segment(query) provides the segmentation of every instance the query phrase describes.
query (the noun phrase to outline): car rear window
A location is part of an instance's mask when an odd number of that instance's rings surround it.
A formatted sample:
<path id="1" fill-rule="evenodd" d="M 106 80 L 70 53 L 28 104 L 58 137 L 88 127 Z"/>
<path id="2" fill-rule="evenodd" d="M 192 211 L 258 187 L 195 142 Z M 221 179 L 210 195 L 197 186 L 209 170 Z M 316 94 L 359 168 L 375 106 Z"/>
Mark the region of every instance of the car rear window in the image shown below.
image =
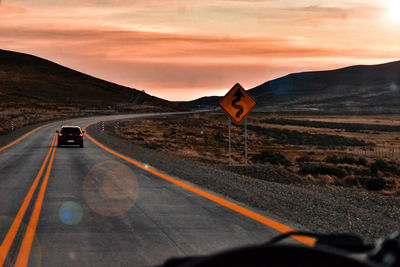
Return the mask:
<path id="1" fill-rule="evenodd" d="M 80 134 L 81 132 L 79 128 L 71 127 L 72 128 L 65 127 L 61 129 L 61 133 L 68 134 Z"/>

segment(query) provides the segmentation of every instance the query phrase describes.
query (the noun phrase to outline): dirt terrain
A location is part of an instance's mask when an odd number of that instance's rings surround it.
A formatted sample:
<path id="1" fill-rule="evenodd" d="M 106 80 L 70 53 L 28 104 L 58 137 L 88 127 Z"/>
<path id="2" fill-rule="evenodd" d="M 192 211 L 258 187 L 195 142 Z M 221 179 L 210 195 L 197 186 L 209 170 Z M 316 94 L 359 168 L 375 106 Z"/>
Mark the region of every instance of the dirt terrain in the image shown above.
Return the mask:
<path id="1" fill-rule="evenodd" d="M 356 124 L 346 117 L 335 118 L 329 117 L 327 121 L 343 122 L 346 129 L 334 128 L 339 126 L 327 124 L 331 128 L 320 128 L 272 123 L 265 123 L 272 118 L 277 119 L 276 114 L 252 113 L 248 119 L 248 158 L 249 166 L 242 166 L 244 162 L 244 125 L 231 124 L 232 144 L 232 163 L 237 166 L 230 169 L 241 174 L 250 176 L 260 179 L 267 179 L 284 183 L 296 183 L 329 184 L 375 191 L 385 194 L 400 194 L 400 149 L 399 132 L 394 132 L 395 128 L 383 129 L 386 131 L 370 130 L 360 130 L 365 128 L 378 129 L 382 126 L 390 126 L 397 125 L 399 117 L 387 118 L 368 116 L 358 119 Z M 148 148 L 186 158 L 217 164 L 228 165 L 229 161 L 228 146 L 228 120 L 225 114 L 213 113 L 173 117 L 166 117 L 135 121 L 121 121 L 113 127 L 114 134 Z M 312 117 L 289 117 L 299 125 L 304 121 L 313 121 Z M 273 174 L 264 171 L 267 165 L 270 171 L 271 165 L 275 166 Z M 317 117 L 318 121 L 324 121 L 322 117 Z"/>

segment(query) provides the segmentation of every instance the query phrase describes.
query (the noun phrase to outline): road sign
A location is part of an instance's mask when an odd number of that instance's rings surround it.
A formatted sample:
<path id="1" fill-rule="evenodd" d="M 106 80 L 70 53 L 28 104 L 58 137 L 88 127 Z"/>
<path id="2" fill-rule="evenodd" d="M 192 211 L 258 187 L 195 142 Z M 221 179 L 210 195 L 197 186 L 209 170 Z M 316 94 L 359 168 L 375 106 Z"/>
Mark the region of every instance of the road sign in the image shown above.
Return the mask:
<path id="1" fill-rule="evenodd" d="M 256 102 L 243 88 L 238 82 L 233 87 L 224 97 L 219 103 L 221 107 L 236 123 L 240 123 L 248 114 L 252 110 L 256 104 Z"/>

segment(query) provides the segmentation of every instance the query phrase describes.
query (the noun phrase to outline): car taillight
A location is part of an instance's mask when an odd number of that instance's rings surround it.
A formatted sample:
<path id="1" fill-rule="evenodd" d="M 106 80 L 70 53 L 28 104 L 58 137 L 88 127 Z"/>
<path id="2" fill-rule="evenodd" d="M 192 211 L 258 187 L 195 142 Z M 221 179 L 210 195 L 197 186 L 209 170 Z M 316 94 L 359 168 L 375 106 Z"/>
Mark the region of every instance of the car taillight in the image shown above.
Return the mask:
<path id="1" fill-rule="evenodd" d="M 84 135 L 82 133 L 78 135 L 82 137 Z"/>
<path id="2" fill-rule="evenodd" d="M 58 136 L 62 136 L 62 133 L 59 133 Z"/>

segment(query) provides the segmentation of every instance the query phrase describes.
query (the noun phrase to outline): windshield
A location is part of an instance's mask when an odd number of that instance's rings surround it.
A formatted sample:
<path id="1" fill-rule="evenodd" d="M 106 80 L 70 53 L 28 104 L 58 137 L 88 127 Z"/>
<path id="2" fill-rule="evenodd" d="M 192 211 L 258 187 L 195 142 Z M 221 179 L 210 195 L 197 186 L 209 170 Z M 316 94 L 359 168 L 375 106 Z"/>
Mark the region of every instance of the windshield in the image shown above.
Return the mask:
<path id="1" fill-rule="evenodd" d="M 207 255 L 238 247 L 262 244 L 283 233 L 301 231 L 320 233 L 352 233 L 370 244 L 400 229 L 400 3 L 390 0 L 201 0 L 118 0 L 52 1 L 0 0 L 0 266 L 156 266 L 173 257 Z M 285 239 L 286 243 L 313 247 L 322 235 L 298 236 Z"/>
<path id="2" fill-rule="evenodd" d="M 70 127 L 71 128 L 64 127 L 61 129 L 61 133 L 68 134 L 80 134 L 81 132 L 82 131 L 78 128 L 74 128 Z"/>

